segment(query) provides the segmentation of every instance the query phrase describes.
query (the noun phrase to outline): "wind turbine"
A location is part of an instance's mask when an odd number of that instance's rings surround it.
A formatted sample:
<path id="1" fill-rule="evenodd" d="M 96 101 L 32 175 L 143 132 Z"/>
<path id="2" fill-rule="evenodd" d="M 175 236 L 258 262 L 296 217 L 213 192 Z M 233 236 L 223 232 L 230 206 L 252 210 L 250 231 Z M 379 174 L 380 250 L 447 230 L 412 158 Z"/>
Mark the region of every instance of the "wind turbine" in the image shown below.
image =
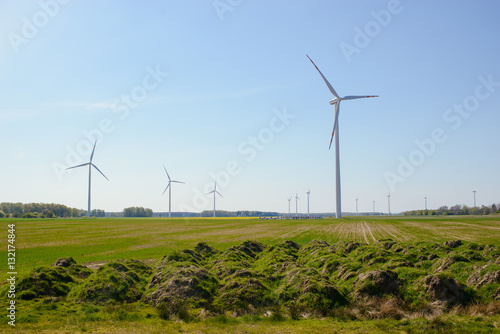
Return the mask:
<path id="1" fill-rule="evenodd" d="M 163 166 L 169 180 L 167 186 L 162 194 L 162 195 L 167 191 L 165 190 L 169 189 L 169 217 L 171 217 L 171 190 L 172 188 L 171 183 L 178 183 L 185 184 L 185 183 L 180 181 L 174 180 L 171 179 L 169 175 L 167 170 L 166 170 L 165 166 Z"/>
<path id="2" fill-rule="evenodd" d="M 296 194 L 296 198 L 295 196 L 296 202 L 296 214 L 298 218 L 298 202 L 299 198 L 297 192 Z"/>
<path id="3" fill-rule="evenodd" d="M 98 171 L 109 181 L 109 179 L 99 170 L 97 166 L 92 163 L 94 153 L 96 145 L 97 140 L 96 140 L 90 157 L 90 161 L 87 163 L 82 164 L 67 168 L 66 169 L 66 170 L 70 169 L 84 166 L 88 165 L 89 167 L 89 176 L 88 197 L 88 217 L 90 217 L 91 213 L 91 174 L 92 166 Z"/>
<path id="4" fill-rule="evenodd" d="M 210 192 L 204 195 L 207 195 L 213 193 L 214 199 L 214 204 L 213 217 L 216 217 L 216 211 L 215 207 L 216 197 L 215 195 L 217 194 L 223 198 L 223 197 L 216 189 L 217 184 L 215 180 L 215 183 L 214 190 L 213 190 Z"/>
<path id="5" fill-rule="evenodd" d="M 388 200 L 388 214 L 391 215 L 390 210 L 390 197 L 391 199 L 390 192 L 387 196 Z"/>
<path id="6" fill-rule="evenodd" d="M 335 119 L 329 148 L 330 150 L 334 135 L 335 135 L 335 146 L 336 168 L 336 217 L 341 219 L 341 198 L 340 175 L 340 170 L 339 147 L 339 133 L 338 124 L 339 106 L 341 101 L 346 100 L 351 100 L 364 98 L 379 97 L 377 96 L 348 96 L 340 97 L 319 69 L 311 59 L 308 55 L 306 55 L 315 67 L 321 76 L 328 87 L 330 91 L 335 97 L 329 101 L 330 105 L 335 105 Z"/>
<path id="7" fill-rule="evenodd" d="M 290 207 L 291 199 L 293 198 L 289 197 L 291 198 L 287 198 L 288 202 L 289 214 L 289 218 L 291 215 Z"/>
<path id="8" fill-rule="evenodd" d="M 306 192 L 307 196 L 307 211 L 308 217 L 310 213 L 309 212 L 309 202 L 310 190 L 309 190 Z"/>

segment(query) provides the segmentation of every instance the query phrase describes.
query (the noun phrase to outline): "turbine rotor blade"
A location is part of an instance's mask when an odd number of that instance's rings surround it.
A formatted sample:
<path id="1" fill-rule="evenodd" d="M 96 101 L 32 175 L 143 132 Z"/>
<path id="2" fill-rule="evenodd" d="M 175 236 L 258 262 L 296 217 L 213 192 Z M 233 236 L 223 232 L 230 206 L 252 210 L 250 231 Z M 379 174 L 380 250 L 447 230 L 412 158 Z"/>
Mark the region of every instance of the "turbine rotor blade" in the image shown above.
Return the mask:
<path id="1" fill-rule="evenodd" d="M 306 55 L 315 67 L 321 76 L 331 92 L 335 97 L 339 98 L 339 95 L 337 93 L 328 81 L 324 76 L 322 73 L 309 56 L 306 53 Z"/>
<path id="2" fill-rule="evenodd" d="M 93 157 L 97 141 L 98 140 L 96 140 L 92 151 L 90 159 L 90 164 L 92 161 Z"/>
<path id="3" fill-rule="evenodd" d="M 166 170 L 165 166 L 163 166 L 169 180 L 170 182 L 171 180 L 171 179 L 169 175 L 167 170 Z"/>
<path id="4" fill-rule="evenodd" d="M 216 192 L 215 191 L 215 190 L 212 191 L 205 194 L 206 195 Z"/>
<path id="5" fill-rule="evenodd" d="M 85 166 L 91 163 L 85 163 L 83 164 L 82 164 L 66 168 L 66 170 L 75 168 Z"/>
<path id="6" fill-rule="evenodd" d="M 217 191 L 215 191 L 217 194 L 223 198 L 225 198 Z"/>
<path id="7" fill-rule="evenodd" d="M 90 163 L 96 170 L 97 168 L 97 172 L 98 170 L 109 182 L 109 179 L 99 170 L 97 166 L 91 163 Z"/>
<path id="8" fill-rule="evenodd" d="M 170 181 L 169 183 L 162 194 L 163 195 L 170 186 Z"/>
<path id="9" fill-rule="evenodd" d="M 337 103 L 335 106 L 335 118 L 334 125 L 330 142 L 329 147 L 330 150 L 332 143 L 334 136 L 335 131 L 337 128 L 338 124 L 339 106 L 340 103 Z"/>
<path id="10" fill-rule="evenodd" d="M 169 182 L 178 183 L 185 184 L 185 182 L 173 180 L 172 180 Z"/>
<path id="11" fill-rule="evenodd" d="M 346 100 L 350 100 L 364 98 L 368 98 L 379 97 L 377 96 L 346 96 L 341 99 Z"/>

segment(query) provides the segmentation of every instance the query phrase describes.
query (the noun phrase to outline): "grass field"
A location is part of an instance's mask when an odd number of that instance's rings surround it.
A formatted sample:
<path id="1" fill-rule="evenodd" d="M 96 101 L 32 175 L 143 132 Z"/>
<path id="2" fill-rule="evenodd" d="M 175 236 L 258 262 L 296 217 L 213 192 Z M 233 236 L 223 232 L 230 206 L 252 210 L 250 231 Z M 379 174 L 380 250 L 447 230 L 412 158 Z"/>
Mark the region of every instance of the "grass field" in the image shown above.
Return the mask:
<path id="1" fill-rule="evenodd" d="M 426 241 L 441 242 L 458 239 L 486 244 L 500 245 L 500 216 L 431 217 L 347 217 L 342 219 L 298 220 L 261 220 L 253 218 L 201 218 L 179 219 L 156 218 L 46 219 L 2 219 L 5 233 L 4 237 L 0 238 L 3 249 L 7 249 L 7 224 L 16 223 L 17 272 L 21 274 L 25 273 L 37 266 L 52 264 L 59 258 L 72 256 L 78 263 L 96 265 L 109 260 L 123 259 L 156 260 L 173 251 L 193 247 L 199 242 L 206 242 L 218 249 L 223 249 L 246 240 L 255 240 L 268 245 L 284 240 L 291 240 L 301 244 L 316 239 L 320 239 L 332 243 L 349 240 L 373 244 L 377 240 L 389 238 L 399 242 L 414 241 Z M 7 260 L 1 264 L 2 272 L 1 281 L 5 281 Z"/>
<path id="2" fill-rule="evenodd" d="M 6 236 L 0 238 L 2 247 L 7 250 L 7 224 L 15 224 L 16 268 L 18 278 L 33 274 L 33 268 L 52 265 L 58 258 L 69 257 L 92 269 L 97 269 L 109 261 L 124 259 L 139 259 L 159 273 L 178 273 L 196 263 L 196 268 L 206 267 L 211 274 L 218 275 L 231 265 L 238 266 L 248 260 L 237 260 L 235 251 L 227 253 L 230 246 L 241 247 L 245 240 L 255 240 L 269 247 L 251 264 L 244 264 L 251 270 L 252 278 L 219 277 L 219 289 L 224 288 L 229 294 L 250 288 L 245 282 L 255 282 L 257 278 L 277 291 L 289 283 L 281 283 L 300 265 L 304 265 L 297 282 L 290 276 L 290 288 L 319 279 L 331 280 L 350 300 L 350 306 L 337 308 L 328 316 L 315 316 L 306 320 L 291 316 L 270 317 L 256 311 L 233 318 L 230 312 L 207 318 L 197 316 L 188 321 L 162 320 L 157 308 L 144 300 L 105 303 L 79 300 L 74 296 L 85 296 L 83 278 L 73 285 L 72 292 L 62 299 L 49 294 L 32 300 L 19 300 L 17 311 L 19 316 L 17 329 L 25 333 L 251 333 L 334 333 L 338 332 L 361 333 L 493 333 L 500 332 L 500 301 L 491 301 L 490 295 L 499 287 L 498 283 L 475 288 L 474 295 L 477 300 L 490 300 L 482 304 L 470 304 L 446 310 L 437 304 L 421 300 L 428 298 L 423 293 L 422 280 L 427 274 L 452 275 L 463 283 L 477 271 L 483 277 L 491 277 L 500 267 L 498 248 L 473 244 L 500 246 L 500 215 L 484 217 L 346 217 L 342 219 L 296 220 L 262 220 L 251 218 L 131 219 L 119 218 L 87 219 L 1 219 Z M 361 273 L 388 268 L 398 273 L 403 283 L 398 298 L 388 296 L 356 302 L 355 291 L 365 291 L 356 278 Z M 275 269 L 290 262 L 290 249 L 284 247 L 286 239 L 304 245 L 313 240 L 323 240 L 332 245 L 340 242 L 336 253 L 330 253 L 314 242 L 310 253 L 299 251 L 297 263 L 278 276 L 275 284 L 270 281 Z M 186 256 L 202 241 L 221 252 L 212 259 L 191 262 Z M 85 291 L 99 291 L 109 282 L 104 274 L 90 279 L 97 280 L 101 277 L 102 286 L 90 285 Z M 446 240 L 464 240 L 464 246 L 455 249 L 442 246 Z M 347 241 L 369 244 L 354 251 L 346 251 Z M 7 254 L 1 266 L 1 282 L 6 282 L 7 260 Z M 435 260 L 415 260 L 419 255 L 440 254 Z M 139 278 L 144 285 L 152 280 L 152 273 L 148 272 Z M 110 272 L 117 266 L 111 262 L 103 266 Z M 377 319 L 374 310 L 390 314 Z M 377 241 L 391 238 L 397 246 Z M 11 327 L 1 322 L 0 332 Z M 44 275 L 50 275 L 51 267 L 44 267 Z M 202 307 L 195 307 L 191 310 L 198 314 Z M 122 277 L 118 271 L 108 277 Z M 226 290 L 239 281 L 234 290 Z M 443 267 L 444 273 L 439 273 L 439 266 Z M 159 262 L 166 254 L 171 256 Z M 414 267 L 405 260 L 414 261 Z M 227 301 L 220 296 L 219 303 Z"/>

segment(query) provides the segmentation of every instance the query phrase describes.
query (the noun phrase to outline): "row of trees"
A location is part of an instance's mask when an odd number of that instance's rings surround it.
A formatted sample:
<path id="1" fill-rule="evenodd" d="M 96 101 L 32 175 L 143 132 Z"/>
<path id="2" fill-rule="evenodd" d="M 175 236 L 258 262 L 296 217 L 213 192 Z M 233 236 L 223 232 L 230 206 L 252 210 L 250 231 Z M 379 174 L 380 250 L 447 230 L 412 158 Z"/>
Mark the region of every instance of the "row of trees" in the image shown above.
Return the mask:
<path id="1" fill-rule="evenodd" d="M 8 217 L 21 218 L 47 218 L 62 217 L 66 218 L 69 217 L 82 217 L 87 215 L 87 211 L 68 207 L 64 205 L 51 203 L 16 203 L 2 202 L 0 205 L 0 218 Z M 105 217 L 105 211 L 103 210 L 96 209 L 91 211 L 91 216 L 100 217 Z"/>
<path id="2" fill-rule="evenodd" d="M 153 213 L 152 209 L 145 208 L 141 207 L 128 207 L 130 208 L 125 208 L 123 211 L 123 217 L 153 217 Z"/>
<path id="3" fill-rule="evenodd" d="M 74 208 L 71 208 L 61 204 L 45 203 L 16 203 L 2 202 L 0 205 L 0 210 L 3 214 L 4 217 L 13 217 L 17 218 L 21 217 L 28 218 L 42 218 L 65 217 L 80 217 L 85 215 L 86 211 Z M 2 215 L 0 212 L 0 218 Z"/>
<path id="4" fill-rule="evenodd" d="M 273 216 L 277 216 L 280 215 L 276 212 L 272 212 L 252 211 L 230 211 L 216 210 L 216 217 L 259 217 L 264 216 L 268 217 Z M 201 212 L 201 217 L 213 217 L 213 210 L 206 210 Z"/>
<path id="5" fill-rule="evenodd" d="M 443 206 L 435 210 L 414 210 L 403 212 L 404 216 L 416 216 L 439 215 L 487 215 L 496 213 L 500 213 L 500 204 L 493 204 L 490 206 L 473 207 L 469 207 L 465 205 L 458 205 L 458 204 L 451 207 Z"/>

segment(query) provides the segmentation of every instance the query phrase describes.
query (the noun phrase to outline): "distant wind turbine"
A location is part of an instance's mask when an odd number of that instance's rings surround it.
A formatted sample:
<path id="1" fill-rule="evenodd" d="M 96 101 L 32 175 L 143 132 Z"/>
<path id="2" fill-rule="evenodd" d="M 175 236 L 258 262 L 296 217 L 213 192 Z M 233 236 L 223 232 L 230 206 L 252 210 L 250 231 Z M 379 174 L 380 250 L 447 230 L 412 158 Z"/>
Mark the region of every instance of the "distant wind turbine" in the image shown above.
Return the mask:
<path id="1" fill-rule="evenodd" d="M 298 217 L 298 202 L 299 198 L 297 192 L 295 197 L 296 201 L 296 214 Z"/>
<path id="2" fill-rule="evenodd" d="M 291 204 L 290 206 L 291 200 L 292 198 L 291 197 L 286 199 L 288 200 L 289 218 L 291 216 L 291 212 L 290 208 Z"/>
<path id="3" fill-rule="evenodd" d="M 96 140 L 90 157 L 90 161 L 87 163 L 82 164 L 67 168 L 67 170 L 88 165 L 89 167 L 89 175 L 88 196 L 88 217 L 90 217 L 91 213 L 91 171 L 93 166 L 97 171 L 99 171 L 109 182 L 109 179 L 99 170 L 97 166 L 92 163 L 94 153 L 96 145 L 97 140 Z"/>
<path id="4" fill-rule="evenodd" d="M 387 196 L 388 200 L 388 215 L 391 215 L 390 208 L 390 197 L 391 199 L 390 192 Z"/>
<path id="5" fill-rule="evenodd" d="M 214 190 L 213 190 L 210 192 L 204 195 L 212 194 L 211 193 L 215 194 L 213 195 L 214 199 L 213 197 L 214 202 L 213 217 L 216 217 L 216 205 L 215 207 L 216 199 L 216 194 L 217 194 L 223 198 L 223 197 L 216 189 L 217 184 L 215 180 Z"/>
<path id="6" fill-rule="evenodd" d="M 340 170 L 339 147 L 339 139 L 338 122 L 339 108 L 340 102 L 344 100 L 349 100 L 365 98 L 377 97 L 379 96 L 348 96 L 340 97 L 319 69 L 311 59 L 308 55 L 306 55 L 315 67 L 321 76 L 328 87 L 330 91 L 335 97 L 329 101 L 330 105 L 335 105 L 335 119 L 329 148 L 330 150 L 334 135 L 335 135 L 335 146 L 336 168 L 336 217 L 341 219 L 341 198 L 340 175 Z"/>
<path id="7" fill-rule="evenodd" d="M 171 179 L 169 175 L 167 170 L 166 170 L 165 166 L 163 166 L 169 180 L 167 186 L 162 194 L 162 195 L 167 191 L 165 190 L 169 189 L 169 217 L 171 217 L 171 190 L 172 188 L 171 183 L 178 183 L 185 184 L 185 183 L 180 181 L 174 180 Z"/>
<path id="8" fill-rule="evenodd" d="M 306 192 L 307 196 L 307 211 L 308 217 L 310 213 L 309 210 L 309 204 L 310 190 L 309 190 Z"/>

